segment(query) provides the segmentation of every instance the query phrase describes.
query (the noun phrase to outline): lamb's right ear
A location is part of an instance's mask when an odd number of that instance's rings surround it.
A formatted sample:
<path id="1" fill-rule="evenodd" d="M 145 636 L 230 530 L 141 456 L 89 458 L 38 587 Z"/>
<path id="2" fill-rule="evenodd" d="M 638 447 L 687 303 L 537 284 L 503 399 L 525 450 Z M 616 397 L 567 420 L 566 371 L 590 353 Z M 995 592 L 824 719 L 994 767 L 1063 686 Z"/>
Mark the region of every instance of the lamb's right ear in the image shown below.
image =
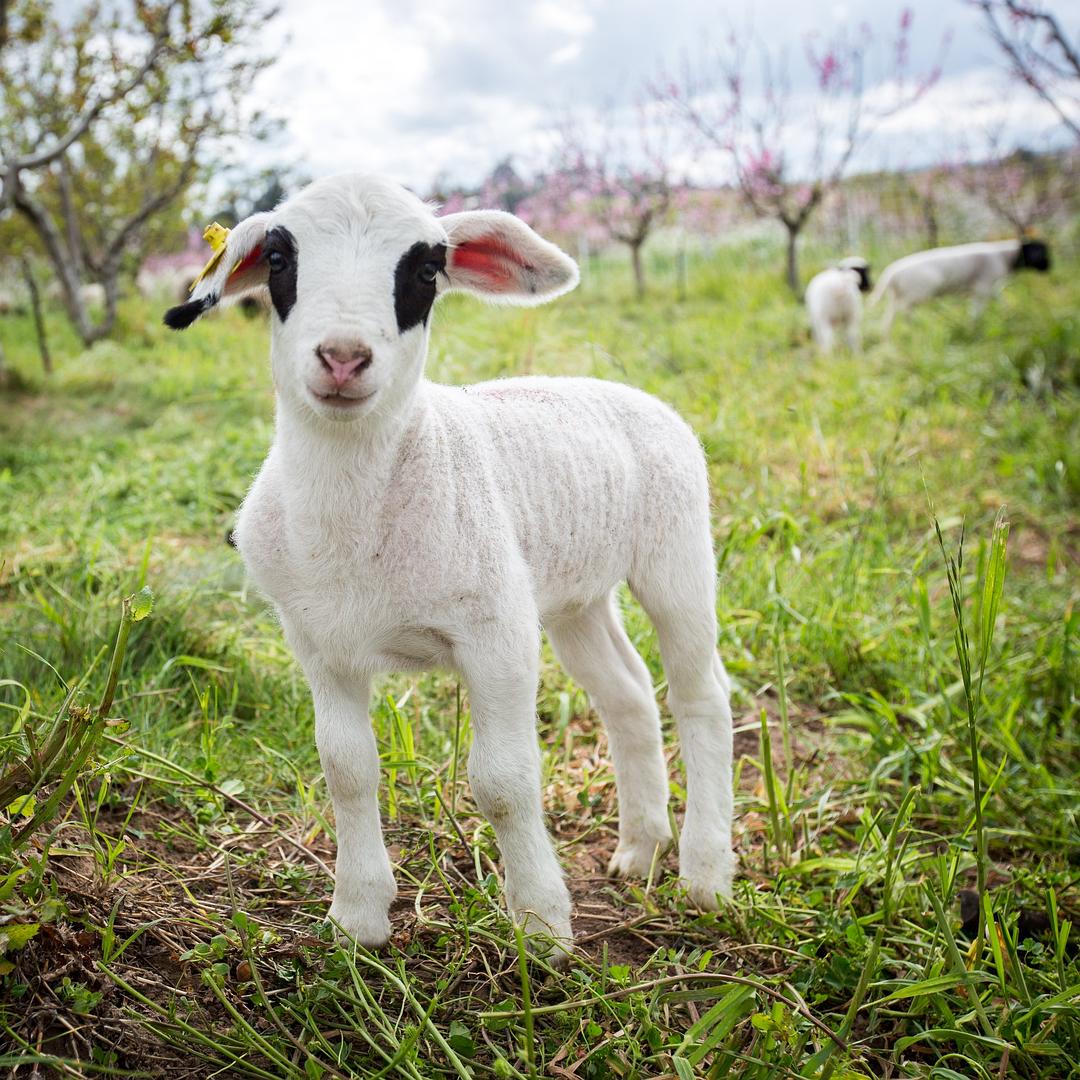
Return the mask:
<path id="1" fill-rule="evenodd" d="M 223 251 L 215 266 L 196 286 L 189 301 L 169 309 L 164 316 L 164 324 L 175 330 L 184 329 L 224 299 L 237 299 L 244 295 L 267 287 L 269 273 L 263 258 L 263 244 L 270 212 L 259 212 L 247 218 L 230 231 Z"/>

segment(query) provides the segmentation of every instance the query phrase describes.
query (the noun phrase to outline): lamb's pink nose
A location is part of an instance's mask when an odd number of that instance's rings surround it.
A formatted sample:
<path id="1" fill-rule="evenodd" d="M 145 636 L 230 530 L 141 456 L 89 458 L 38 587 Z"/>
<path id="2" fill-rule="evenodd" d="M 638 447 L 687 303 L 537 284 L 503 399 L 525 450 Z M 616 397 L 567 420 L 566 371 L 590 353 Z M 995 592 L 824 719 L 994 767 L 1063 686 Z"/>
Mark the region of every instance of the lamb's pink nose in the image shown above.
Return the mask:
<path id="1" fill-rule="evenodd" d="M 341 388 L 348 380 L 365 369 L 371 364 L 373 357 L 371 348 L 357 340 L 334 339 L 322 343 L 315 351 L 324 368 L 329 372 L 337 388 Z"/>

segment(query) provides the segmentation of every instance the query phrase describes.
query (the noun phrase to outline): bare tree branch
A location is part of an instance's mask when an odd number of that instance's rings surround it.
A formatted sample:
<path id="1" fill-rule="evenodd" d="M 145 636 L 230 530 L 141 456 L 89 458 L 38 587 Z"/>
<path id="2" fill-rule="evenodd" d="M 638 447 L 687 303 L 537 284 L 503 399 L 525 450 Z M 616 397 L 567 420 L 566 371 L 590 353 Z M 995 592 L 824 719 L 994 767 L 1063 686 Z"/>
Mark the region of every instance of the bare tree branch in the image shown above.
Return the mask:
<path id="1" fill-rule="evenodd" d="M 1080 51 L 1070 41 L 1055 16 L 1046 9 L 1016 0 L 970 0 L 983 12 L 990 35 L 1009 60 L 1013 75 L 1028 86 L 1051 107 L 1076 140 L 1080 141 L 1080 122 L 1068 112 L 1060 99 L 1061 95 L 1052 84 L 1054 80 L 1080 81 Z M 1011 26 L 1004 25 L 998 15 L 1006 15 Z M 1034 43 L 1039 36 L 1045 44 L 1041 49 Z M 1058 51 L 1064 66 L 1053 56 L 1054 49 Z"/>
<path id="2" fill-rule="evenodd" d="M 55 139 L 48 145 L 30 154 L 0 162 L 0 175 L 3 179 L 0 207 L 12 199 L 19 172 L 38 169 L 58 159 L 73 145 L 82 138 L 104 110 L 124 98 L 141 84 L 156 66 L 166 49 L 169 33 L 169 20 L 178 0 L 171 0 L 162 15 L 160 26 L 141 65 L 125 80 L 110 92 L 95 99 L 63 135 Z"/>

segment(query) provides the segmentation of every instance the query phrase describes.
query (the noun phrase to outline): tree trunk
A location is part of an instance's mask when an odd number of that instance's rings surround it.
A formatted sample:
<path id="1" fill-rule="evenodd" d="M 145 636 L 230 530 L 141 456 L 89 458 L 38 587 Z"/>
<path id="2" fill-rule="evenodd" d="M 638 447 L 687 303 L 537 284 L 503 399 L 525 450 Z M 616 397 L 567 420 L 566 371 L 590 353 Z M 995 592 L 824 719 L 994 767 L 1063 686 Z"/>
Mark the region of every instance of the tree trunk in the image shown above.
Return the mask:
<path id="1" fill-rule="evenodd" d="M 17 186 L 14 198 L 14 206 L 27 220 L 37 234 L 61 286 L 64 303 L 72 323 L 85 346 L 97 339 L 92 336 L 93 329 L 80 293 L 80 282 L 76 275 L 62 236 L 44 207 L 25 192 L 23 188 Z"/>
<path id="2" fill-rule="evenodd" d="M 74 195 L 70 167 L 66 156 L 62 156 L 58 161 L 62 214 L 65 226 L 68 253 L 76 278 L 81 281 L 85 278 L 86 270 L 74 207 Z"/>
<path id="3" fill-rule="evenodd" d="M 45 375 L 52 375 L 53 367 L 51 357 L 48 346 L 45 327 L 41 307 L 39 291 L 28 259 L 24 256 L 21 261 L 24 279 L 28 290 L 35 326 L 39 350 Z"/>
<path id="4" fill-rule="evenodd" d="M 938 246 L 939 240 L 939 226 L 935 201 L 932 197 L 928 197 L 923 200 L 923 214 L 927 237 L 927 246 L 931 248 Z"/>
<path id="5" fill-rule="evenodd" d="M 642 243 L 639 242 L 630 244 L 637 300 L 643 299 L 645 295 L 645 282 L 641 254 Z"/>
<path id="6" fill-rule="evenodd" d="M 797 241 L 801 226 L 784 222 L 787 233 L 786 266 L 786 281 L 791 291 L 797 298 L 800 294 L 800 287 L 798 267 Z"/>
<path id="7" fill-rule="evenodd" d="M 188 185 L 194 170 L 194 161 L 188 161 L 173 184 L 164 190 L 147 198 L 104 247 L 104 254 L 89 259 L 74 214 L 69 189 L 63 189 L 66 218 L 63 232 L 49 211 L 16 181 L 12 195 L 14 208 L 25 217 L 37 234 L 62 288 L 64 303 L 71 321 L 84 345 L 89 346 L 110 334 L 115 326 L 118 281 L 122 259 L 140 230 L 151 217 L 172 202 Z M 98 322 L 93 322 L 81 293 L 82 278 L 78 267 L 84 263 L 106 293 L 105 311 Z"/>

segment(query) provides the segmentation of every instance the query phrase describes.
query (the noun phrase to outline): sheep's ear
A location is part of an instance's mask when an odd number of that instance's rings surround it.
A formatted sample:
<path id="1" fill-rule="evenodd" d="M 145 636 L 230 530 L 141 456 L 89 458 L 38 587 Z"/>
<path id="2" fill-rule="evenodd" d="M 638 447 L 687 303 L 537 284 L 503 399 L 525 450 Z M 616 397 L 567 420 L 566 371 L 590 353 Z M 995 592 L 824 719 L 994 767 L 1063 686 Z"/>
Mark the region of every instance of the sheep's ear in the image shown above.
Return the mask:
<path id="1" fill-rule="evenodd" d="M 527 306 L 543 303 L 570 290 L 578 283 L 579 275 L 576 263 L 558 247 L 542 238 L 520 219 L 504 211 L 482 210 L 450 214 L 439 219 L 447 231 L 449 242 L 446 270 L 450 290 L 465 291 L 495 302 Z"/>
<path id="2" fill-rule="evenodd" d="M 253 215 L 241 222 L 229 232 L 223 251 L 192 291 L 190 300 L 168 310 L 164 317 L 165 324 L 174 330 L 184 329 L 222 300 L 232 300 L 267 288 L 268 269 L 262 258 L 267 221 L 270 215 L 267 211 Z"/>

